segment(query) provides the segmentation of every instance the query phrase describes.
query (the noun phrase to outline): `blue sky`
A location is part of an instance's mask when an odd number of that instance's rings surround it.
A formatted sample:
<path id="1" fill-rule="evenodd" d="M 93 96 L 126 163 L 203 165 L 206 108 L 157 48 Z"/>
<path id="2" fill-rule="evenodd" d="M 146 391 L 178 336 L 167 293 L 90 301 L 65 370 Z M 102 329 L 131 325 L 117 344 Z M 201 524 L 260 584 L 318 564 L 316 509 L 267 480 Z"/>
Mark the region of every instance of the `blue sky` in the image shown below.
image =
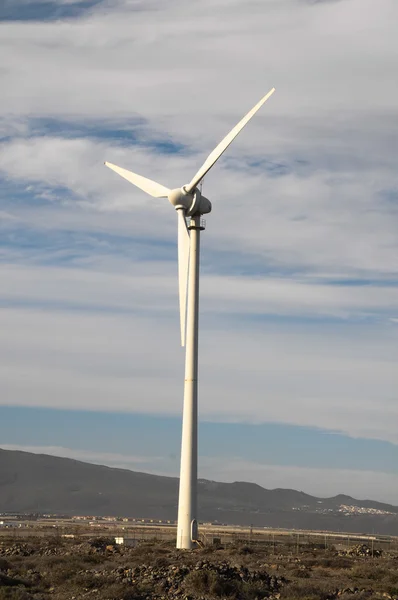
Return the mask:
<path id="1" fill-rule="evenodd" d="M 322 496 L 343 493 L 398 503 L 397 444 L 398 274 L 397 83 L 395 72 L 398 50 L 395 28 L 398 12 L 396 0 L 346 0 L 316 3 L 299 0 L 168 2 L 133 0 L 48 1 L 12 0 L 0 7 L 0 75 L 3 92 L 0 102 L 0 330 L 0 445 L 177 476 L 182 406 L 183 353 L 179 346 L 177 303 L 175 214 L 167 201 L 150 199 L 102 166 L 105 159 L 174 187 L 187 181 L 226 132 L 274 85 L 278 90 L 204 180 L 204 192 L 213 202 L 202 244 L 200 368 L 200 476 L 226 481 L 247 479 L 268 487 L 291 487 Z"/>

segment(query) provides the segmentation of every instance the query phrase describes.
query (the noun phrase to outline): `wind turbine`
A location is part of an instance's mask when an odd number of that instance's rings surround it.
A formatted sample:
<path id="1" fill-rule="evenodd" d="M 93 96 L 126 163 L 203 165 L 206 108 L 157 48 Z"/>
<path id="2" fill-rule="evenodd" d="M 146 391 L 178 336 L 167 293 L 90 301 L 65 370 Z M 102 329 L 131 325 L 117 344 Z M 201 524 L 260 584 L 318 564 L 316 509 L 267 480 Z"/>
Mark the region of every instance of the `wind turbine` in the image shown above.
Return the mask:
<path id="1" fill-rule="evenodd" d="M 177 537 L 177 548 L 188 549 L 195 547 L 198 537 L 197 524 L 197 417 L 198 354 L 199 265 L 200 251 L 200 231 L 205 228 L 201 216 L 211 212 L 212 206 L 210 201 L 202 195 L 198 186 L 208 172 L 243 128 L 274 92 L 274 87 L 255 105 L 215 148 L 189 183 L 181 187 L 171 190 L 156 182 L 108 162 L 104 164 L 134 185 L 155 198 L 167 198 L 177 211 L 178 223 L 178 268 L 181 344 L 186 347 L 184 395 L 182 433 Z M 185 220 L 189 217 L 189 223 Z"/>

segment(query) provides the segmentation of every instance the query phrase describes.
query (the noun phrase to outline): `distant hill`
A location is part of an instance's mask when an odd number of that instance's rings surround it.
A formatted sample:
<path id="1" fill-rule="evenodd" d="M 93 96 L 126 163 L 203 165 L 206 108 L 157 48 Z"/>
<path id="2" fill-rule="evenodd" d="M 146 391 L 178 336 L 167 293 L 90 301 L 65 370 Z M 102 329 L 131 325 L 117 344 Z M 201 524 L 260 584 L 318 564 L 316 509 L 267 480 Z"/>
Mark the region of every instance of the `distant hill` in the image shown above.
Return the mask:
<path id="1" fill-rule="evenodd" d="M 175 520 L 177 513 L 178 479 L 95 465 L 71 459 L 0 449 L 0 512 L 77 514 L 126 516 Z M 199 520 L 204 521 L 217 521 L 222 523 L 304 529 L 378 533 L 398 536 L 398 507 L 369 500 L 364 501 L 341 495 L 325 499 L 317 498 L 299 491 L 284 489 L 267 490 L 256 484 L 243 482 L 223 483 L 205 480 L 199 480 Z M 362 514 L 356 510 L 351 514 L 343 514 L 340 509 L 341 505 L 379 511 L 379 514 Z"/>

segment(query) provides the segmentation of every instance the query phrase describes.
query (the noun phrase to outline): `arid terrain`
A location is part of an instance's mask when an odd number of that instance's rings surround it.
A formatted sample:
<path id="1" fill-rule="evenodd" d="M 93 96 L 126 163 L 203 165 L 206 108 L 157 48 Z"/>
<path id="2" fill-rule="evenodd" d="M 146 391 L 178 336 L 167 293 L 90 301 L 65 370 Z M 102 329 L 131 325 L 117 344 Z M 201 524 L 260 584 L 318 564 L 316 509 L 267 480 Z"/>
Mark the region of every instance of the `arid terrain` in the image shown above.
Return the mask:
<path id="1" fill-rule="evenodd" d="M 117 546 L 112 538 L 95 538 L 83 540 L 59 538 L 15 538 L 11 536 L 0 539 L 0 600 L 77 600 L 81 598 L 96 600 L 123 600 L 178 599 L 191 600 L 224 598 L 252 600 L 266 598 L 278 600 L 299 599 L 305 600 L 392 599 L 398 598 L 398 552 L 372 550 L 366 546 L 353 546 L 347 549 L 325 548 L 311 544 L 298 550 L 294 545 L 279 545 L 275 551 L 272 545 L 266 543 L 214 545 L 190 551 L 176 551 L 172 542 L 165 541 L 139 542 L 135 547 Z"/>

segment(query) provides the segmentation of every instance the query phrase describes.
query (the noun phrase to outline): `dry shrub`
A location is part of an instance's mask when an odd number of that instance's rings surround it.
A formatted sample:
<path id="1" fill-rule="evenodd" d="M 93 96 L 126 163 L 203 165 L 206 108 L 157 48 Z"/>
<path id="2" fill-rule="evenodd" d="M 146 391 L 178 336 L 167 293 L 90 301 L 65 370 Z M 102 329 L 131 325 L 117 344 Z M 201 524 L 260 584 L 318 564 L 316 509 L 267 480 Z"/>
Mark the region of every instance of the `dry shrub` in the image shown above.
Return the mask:
<path id="1" fill-rule="evenodd" d="M 24 565 L 26 569 L 30 568 L 34 568 L 39 565 L 43 568 L 52 568 L 65 562 L 65 556 L 45 556 L 41 557 L 33 563 L 33 561 L 29 564 L 25 562 Z"/>
<path id="2" fill-rule="evenodd" d="M 9 567 L 10 566 L 8 562 L 5 558 L 1 558 L 0 556 L 0 571 L 6 571 Z"/>
<path id="3" fill-rule="evenodd" d="M 95 595 L 95 600 L 143 600 L 147 597 L 143 593 L 138 591 L 134 589 L 126 589 L 126 586 L 119 584 L 112 584 L 107 587 L 100 589 Z"/>
<path id="4" fill-rule="evenodd" d="M 398 590 L 398 570 L 396 569 L 389 571 L 387 577 L 388 583 L 392 585 L 396 585 Z"/>
<path id="5" fill-rule="evenodd" d="M 107 581 L 104 577 L 98 576 L 90 572 L 86 573 L 82 572 L 77 574 L 72 578 L 71 583 L 76 586 L 85 590 L 89 590 L 100 587 L 107 583 Z"/>
<path id="6" fill-rule="evenodd" d="M 246 545 L 242 545 L 244 546 L 240 546 L 237 550 L 237 553 L 240 555 L 244 555 L 253 554 L 253 549 L 250 547 Z"/>
<path id="7" fill-rule="evenodd" d="M 0 600 L 33 600 L 34 597 L 23 588 L 17 587 L 11 587 L 5 586 L 7 587 L 0 587 Z"/>
<path id="8" fill-rule="evenodd" d="M 184 587 L 187 592 L 196 595 L 215 598 L 227 597 L 232 598 L 236 597 L 237 589 L 236 582 L 228 581 L 222 577 L 216 572 L 204 569 L 190 572 L 184 579 Z"/>
<path id="9" fill-rule="evenodd" d="M 113 545 L 114 543 L 114 538 L 112 537 L 96 537 L 98 538 L 93 538 L 89 540 L 89 543 L 91 547 L 103 550 L 109 545 Z"/>
<path id="10" fill-rule="evenodd" d="M 223 548 L 216 546 L 211 545 L 207 545 L 202 548 L 196 551 L 198 554 L 208 556 L 213 555 L 216 550 L 220 550 Z"/>
<path id="11" fill-rule="evenodd" d="M 104 555 L 98 554 L 88 554 L 86 555 L 81 555 L 79 556 L 79 560 L 82 564 L 89 565 L 98 565 L 102 563 L 108 559 Z"/>
<path id="12" fill-rule="evenodd" d="M 291 571 L 290 574 L 293 578 L 294 577 L 301 579 L 307 579 L 311 577 L 311 573 L 309 569 L 302 569 L 298 568 Z"/>
<path id="13" fill-rule="evenodd" d="M 75 577 L 81 570 L 88 566 L 97 565 L 105 561 L 106 557 L 103 555 L 94 554 L 80 555 L 55 556 L 46 556 L 36 561 L 35 568 L 46 573 L 46 578 L 48 578 L 52 585 L 60 585 Z"/>
<path id="14" fill-rule="evenodd" d="M 129 552 L 129 559 L 134 561 L 138 559 L 140 562 L 144 562 L 148 564 L 152 564 L 154 560 L 160 557 L 164 557 L 169 555 L 173 552 L 172 548 L 151 542 L 145 542 L 140 544 Z"/>
<path id="15" fill-rule="evenodd" d="M 314 572 L 314 576 L 319 579 L 322 579 L 334 577 L 335 575 L 331 570 L 321 567 L 320 568 L 316 568 L 316 570 Z"/>
<path id="16" fill-rule="evenodd" d="M 154 568 L 158 569 L 162 568 L 166 568 L 171 565 L 171 560 L 168 558 L 162 556 L 155 558 L 155 559 L 153 563 Z"/>
<path id="17" fill-rule="evenodd" d="M 389 568 L 384 565 L 366 564 L 359 565 L 353 569 L 351 576 L 358 586 L 372 587 L 393 597 L 398 597 L 398 572 L 396 567 Z"/>
<path id="18" fill-rule="evenodd" d="M 368 590 L 370 591 L 364 591 L 356 592 L 354 596 L 352 593 L 346 593 L 339 596 L 339 600 L 353 600 L 353 596 L 356 600 L 373 600 L 374 596 L 372 591 Z"/>
<path id="19" fill-rule="evenodd" d="M 0 590 L 2 586 L 9 587 L 14 587 L 22 585 L 26 585 L 24 581 L 18 578 L 12 577 L 5 574 L 0 574 Z"/>
<path id="20" fill-rule="evenodd" d="M 184 581 L 184 587 L 188 593 L 203 594 L 208 594 L 212 585 L 215 581 L 216 574 L 214 572 L 206 570 L 199 570 L 190 572 L 185 578 Z"/>
<path id="21" fill-rule="evenodd" d="M 240 585 L 241 593 L 236 598 L 243 598 L 246 600 L 261 600 L 269 597 L 270 594 L 268 589 L 260 582 L 245 582 Z"/>
<path id="22" fill-rule="evenodd" d="M 385 587 L 385 591 L 391 596 L 394 597 L 398 597 L 398 585 L 391 585 L 387 584 Z"/>
<path id="23" fill-rule="evenodd" d="M 340 556 L 330 557 L 320 558 L 314 562 L 315 564 L 325 568 L 334 569 L 350 569 L 353 565 L 353 560 L 349 558 Z"/>
<path id="24" fill-rule="evenodd" d="M 64 583 L 68 581 L 76 575 L 82 568 L 82 562 L 81 557 L 72 556 L 63 557 L 62 563 L 57 560 L 49 561 L 48 568 L 48 578 L 52 585 L 59 585 Z"/>
<path id="25" fill-rule="evenodd" d="M 317 566 L 320 564 L 320 560 L 319 558 L 311 557 L 306 557 L 301 559 L 301 561 L 303 565 L 310 568 L 316 566 Z"/>
<path id="26" fill-rule="evenodd" d="M 354 568 L 351 575 L 352 578 L 357 579 L 367 580 L 380 582 L 388 578 L 389 572 L 388 570 L 382 567 L 372 564 L 362 564 L 364 565 L 359 565 Z"/>
<path id="27" fill-rule="evenodd" d="M 286 599 L 293 600 L 297 599 L 308 600 L 326 600 L 330 597 L 331 591 L 329 587 L 311 582 L 297 581 L 288 584 L 281 589 L 281 599 Z"/>
<path id="28" fill-rule="evenodd" d="M 269 597 L 269 589 L 262 582 L 245 582 L 237 580 L 229 580 L 214 571 L 206 570 L 191 571 L 186 577 L 184 581 L 184 589 L 186 593 L 195 597 L 199 597 L 208 599 L 219 598 L 254 600 L 259 600 Z"/>

